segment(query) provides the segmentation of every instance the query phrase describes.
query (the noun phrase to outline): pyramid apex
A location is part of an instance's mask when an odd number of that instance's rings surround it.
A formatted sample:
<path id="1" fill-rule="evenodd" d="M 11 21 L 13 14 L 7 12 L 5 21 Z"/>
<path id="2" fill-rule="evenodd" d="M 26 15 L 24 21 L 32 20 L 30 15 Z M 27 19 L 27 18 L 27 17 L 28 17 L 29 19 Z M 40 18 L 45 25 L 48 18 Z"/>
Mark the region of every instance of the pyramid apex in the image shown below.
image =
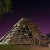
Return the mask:
<path id="1" fill-rule="evenodd" d="M 23 17 L 20 19 L 29 19 L 24 17 Z"/>
<path id="2" fill-rule="evenodd" d="M 29 21 L 29 19 L 27 18 L 22 17 L 14 26 L 15 28 L 16 25 L 19 26 L 21 22 L 25 21 Z"/>
<path id="3" fill-rule="evenodd" d="M 21 20 L 23 21 L 27 20 L 26 21 L 30 20 L 28 18 L 22 17 Z"/>

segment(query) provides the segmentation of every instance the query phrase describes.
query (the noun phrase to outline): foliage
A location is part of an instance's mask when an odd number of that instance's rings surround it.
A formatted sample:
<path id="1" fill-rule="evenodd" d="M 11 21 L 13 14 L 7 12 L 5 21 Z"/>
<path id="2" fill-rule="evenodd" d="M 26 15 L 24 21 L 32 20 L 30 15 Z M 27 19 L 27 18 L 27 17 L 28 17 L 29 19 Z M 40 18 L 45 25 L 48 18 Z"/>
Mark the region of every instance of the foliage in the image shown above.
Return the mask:
<path id="1" fill-rule="evenodd" d="M 11 1 L 12 0 L 0 0 L 0 15 L 1 15 L 5 13 L 11 12 L 12 5 L 10 4 L 12 4 Z"/>
<path id="2" fill-rule="evenodd" d="M 49 37 L 50 37 L 50 33 L 45 34 Z"/>
<path id="3" fill-rule="evenodd" d="M 30 50 L 30 46 L 26 45 L 25 46 L 23 45 L 0 45 L 0 50 Z M 26 48 L 26 46 L 27 46 L 27 47 Z"/>

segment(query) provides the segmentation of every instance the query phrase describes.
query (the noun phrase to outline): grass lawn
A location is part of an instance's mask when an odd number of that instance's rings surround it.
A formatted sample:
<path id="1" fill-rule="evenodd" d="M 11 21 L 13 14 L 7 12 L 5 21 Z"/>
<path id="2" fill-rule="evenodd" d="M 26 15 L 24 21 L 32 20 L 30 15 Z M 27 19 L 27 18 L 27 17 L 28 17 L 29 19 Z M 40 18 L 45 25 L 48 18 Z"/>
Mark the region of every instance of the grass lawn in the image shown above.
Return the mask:
<path id="1" fill-rule="evenodd" d="M 36 46 L 24 45 L 0 45 L 0 50 L 50 50 L 50 48 L 48 47 L 44 47 Z"/>
<path id="2" fill-rule="evenodd" d="M 0 45 L 0 50 L 30 50 L 30 47 L 32 46 L 28 45 Z"/>

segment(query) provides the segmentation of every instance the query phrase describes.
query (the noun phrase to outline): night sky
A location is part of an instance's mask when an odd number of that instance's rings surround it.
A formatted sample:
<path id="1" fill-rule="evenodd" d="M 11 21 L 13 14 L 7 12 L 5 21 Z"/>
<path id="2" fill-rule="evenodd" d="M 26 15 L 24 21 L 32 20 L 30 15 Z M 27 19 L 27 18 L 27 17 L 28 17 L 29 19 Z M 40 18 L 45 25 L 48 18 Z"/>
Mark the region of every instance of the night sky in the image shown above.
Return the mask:
<path id="1" fill-rule="evenodd" d="M 28 0 L 30 1 L 24 0 L 26 1 L 22 0 L 24 1 L 18 0 L 20 1 L 14 0 L 12 0 L 12 5 L 13 3 L 12 8 L 12 13 L 8 13 L 4 14 L 0 17 L 0 37 L 1 37 L 12 28 L 15 23 L 21 18 L 24 17 L 32 19 L 33 22 L 37 24 L 38 24 L 38 25 L 43 33 L 46 34 L 46 33 L 50 33 L 50 1 L 38 1 Z"/>

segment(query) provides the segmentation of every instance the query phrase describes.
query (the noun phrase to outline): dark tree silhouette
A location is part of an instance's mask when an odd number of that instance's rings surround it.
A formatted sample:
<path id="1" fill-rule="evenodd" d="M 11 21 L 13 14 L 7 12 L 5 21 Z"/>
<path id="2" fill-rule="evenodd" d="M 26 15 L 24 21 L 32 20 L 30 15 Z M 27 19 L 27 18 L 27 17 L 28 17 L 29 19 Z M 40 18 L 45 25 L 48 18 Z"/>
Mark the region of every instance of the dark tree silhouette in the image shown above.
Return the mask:
<path id="1" fill-rule="evenodd" d="M 2 15 L 2 14 L 10 12 L 12 7 L 11 2 L 11 0 L 0 0 L 0 15 Z"/>
<path id="2" fill-rule="evenodd" d="M 50 37 L 50 33 L 45 34 L 49 37 Z"/>

